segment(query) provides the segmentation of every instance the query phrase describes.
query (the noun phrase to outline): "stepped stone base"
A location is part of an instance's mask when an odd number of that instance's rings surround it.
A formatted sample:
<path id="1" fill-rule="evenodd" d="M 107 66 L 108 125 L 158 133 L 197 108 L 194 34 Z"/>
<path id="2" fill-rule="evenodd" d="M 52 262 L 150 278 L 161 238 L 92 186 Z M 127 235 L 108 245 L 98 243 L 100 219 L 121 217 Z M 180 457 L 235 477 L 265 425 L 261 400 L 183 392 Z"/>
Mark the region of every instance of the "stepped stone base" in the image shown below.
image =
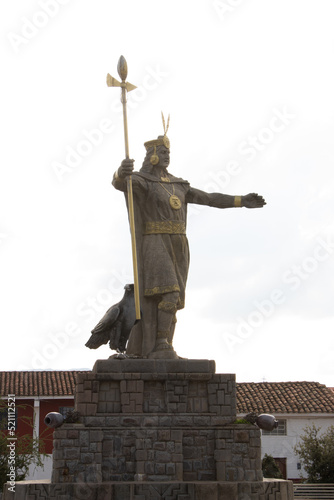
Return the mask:
<path id="1" fill-rule="evenodd" d="M 79 423 L 65 424 L 54 431 L 53 471 L 51 483 L 17 484 L 17 496 L 5 496 L 3 500 L 37 500 L 41 499 L 60 500 L 74 499 L 99 500 L 293 500 L 292 483 L 285 481 L 263 481 L 261 466 L 261 445 L 259 428 L 250 424 L 236 424 L 236 401 L 235 374 L 216 374 L 214 361 L 205 360 L 117 359 L 96 361 L 92 371 L 77 375 L 75 406 L 80 415 Z"/>
<path id="2" fill-rule="evenodd" d="M 140 482 L 105 483 L 101 484 L 91 483 L 81 483 L 53 484 L 49 482 L 33 482 L 25 481 L 17 483 L 15 495 L 4 489 L 4 500 L 115 500 L 293 500 L 293 486 L 291 481 L 263 479 L 263 481 L 251 482 L 168 482 L 164 483 Z"/>

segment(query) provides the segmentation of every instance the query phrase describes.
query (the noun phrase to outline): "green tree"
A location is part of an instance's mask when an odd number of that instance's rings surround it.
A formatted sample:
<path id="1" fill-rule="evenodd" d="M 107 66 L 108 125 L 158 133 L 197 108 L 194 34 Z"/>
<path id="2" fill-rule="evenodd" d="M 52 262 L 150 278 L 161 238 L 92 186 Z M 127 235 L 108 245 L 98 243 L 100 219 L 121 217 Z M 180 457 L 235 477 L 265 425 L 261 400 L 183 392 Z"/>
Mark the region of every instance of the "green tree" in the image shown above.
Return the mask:
<path id="1" fill-rule="evenodd" d="M 281 472 L 273 457 L 270 455 L 265 454 L 262 460 L 262 468 L 263 476 L 266 478 L 276 478 L 280 479 L 283 477 Z"/>
<path id="2" fill-rule="evenodd" d="M 300 438 L 300 442 L 294 447 L 295 454 L 299 456 L 302 464 L 308 476 L 306 481 L 309 483 L 334 483 L 334 425 L 330 426 L 326 432 L 320 434 L 321 428 L 313 424 L 303 429 L 304 433 Z"/>
<path id="3" fill-rule="evenodd" d="M 32 463 L 37 467 L 43 467 L 43 460 L 46 456 L 44 449 L 44 444 L 43 439 L 35 437 L 33 433 L 22 435 L 17 434 L 11 437 L 7 429 L 7 413 L 8 409 L 4 400 L 0 400 L 0 491 L 2 491 L 5 483 L 10 480 L 10 474 L 15 470 L 15 481 L 20 481 L 25 479 L 28 473 L 29 467 Z M 34 424 L 31 418 L 25 417 L 20 418 L 30 425 L 33 432 Z"/>

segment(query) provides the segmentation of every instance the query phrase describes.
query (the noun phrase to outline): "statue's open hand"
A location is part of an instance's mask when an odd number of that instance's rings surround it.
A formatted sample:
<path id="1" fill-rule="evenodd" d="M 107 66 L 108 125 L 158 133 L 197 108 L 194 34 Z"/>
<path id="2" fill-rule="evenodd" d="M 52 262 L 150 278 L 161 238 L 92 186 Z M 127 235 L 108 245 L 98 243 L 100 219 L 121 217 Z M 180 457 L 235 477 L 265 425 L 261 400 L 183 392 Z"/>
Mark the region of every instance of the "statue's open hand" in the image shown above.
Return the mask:
<path id="1" fill-rule="evenodd" d="M 118 170 L 118 175 L 120 178 L 124 178 L 131 174 L 134 169 L 134 160 L 132 159 L 124 159 L 121 164 L 121 165 Z"/>
<path id="2" fill-rule="evenodd" d="M 259 208 L 263 207 L 266 203 L 263 197 L 261 196 L 256 193 L 251 193 L 242 197 L 242 205 L 248 208 Z"/>

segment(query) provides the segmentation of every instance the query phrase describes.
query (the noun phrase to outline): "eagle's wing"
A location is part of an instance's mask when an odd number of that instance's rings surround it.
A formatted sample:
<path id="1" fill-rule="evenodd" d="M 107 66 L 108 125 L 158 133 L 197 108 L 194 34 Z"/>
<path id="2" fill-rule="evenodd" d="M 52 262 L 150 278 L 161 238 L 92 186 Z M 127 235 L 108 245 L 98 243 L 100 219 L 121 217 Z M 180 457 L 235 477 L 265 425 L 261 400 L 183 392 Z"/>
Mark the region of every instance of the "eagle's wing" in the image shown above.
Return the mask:
<path id="1" fill-rule="evenodd" d="M 97 334 L 107 333 L 106 332 L 106 330 L 110 330 L 116 321 L 120 313 L 120 309 L 116 304 L 109 309 L 108 310 L 103 317 L 90 333 Z"/>

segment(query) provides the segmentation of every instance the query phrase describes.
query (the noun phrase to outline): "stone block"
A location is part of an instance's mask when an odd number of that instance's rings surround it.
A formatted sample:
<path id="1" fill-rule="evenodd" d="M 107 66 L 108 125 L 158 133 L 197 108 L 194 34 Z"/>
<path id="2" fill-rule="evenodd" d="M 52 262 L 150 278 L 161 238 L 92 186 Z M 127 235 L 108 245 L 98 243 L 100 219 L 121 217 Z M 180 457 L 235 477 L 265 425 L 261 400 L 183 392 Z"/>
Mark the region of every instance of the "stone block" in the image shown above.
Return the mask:
<path id="1" fill-rule="evenodd" d="M 251 438 L 250 441 L 250 446 L 255 447 L 261 447 L 261 438 L 259 437 L 255 437 L 257 438 Z"/>
<path id="2" fill-rule="evenodd" d="M 108 427 L 113 427 L 120 426 L 120 417 L 108 416 L 106 417 L 105 418 L 105 426 Z"/>
<path id="3" fill-rule="evenodd" d="M 94 453 L 81 453 L 80 456 L 80 462 L 84 464 L 93 463 L 94 459 Z"/>
<path id="4" fill-rule="evenodd" d="M 162 441 L 166 441 L 171 439 L 171 433 L 170 429 L 165 429 L 159 430 L 158 428 L 157 438 Z"/>
<path id="5" fill-rule="evenodd" d="M 139 427 L 141 423 L 140 417 L 130 416 L 125 416 L 121 418 L 121 426 L 128 427 Z"/>
<path id="6" fill-rule="evenodd" d="M 57 439 L 66 439 L 68 437 L 67 434 L 67 429 L 63 428 L 64 429 L 58 428 L 57 427 L 54 431 L 54 438 Z"/>
<path id="7" fill-rule="evenodd" d="M 197 476 L 197 480 L 199 481 L 206 482 L 215 481 L 216 479 L 215 471 L 198 471 Z"/>
<path id="8" fill-rule="evenodd" d="M 249 448 L 248 455 L 250 459 L 258 459 L 260 455 L 260 448 L 251 448 L 253 447 Z"/>
<path id="9" fill-rule="evenodd" d="M 214 453 L 214 457 L 216 461 L 226 462 L 230 462 L 232 459 L 232 451 L 228 449 L 224 449 L 226 450 L 216 450 Z"/>
<path id="10" fill-rule="evenodd" d="M 154 474 L 158 476 L 161 475 L 165 475 L 166 471 L 166 465 L 162 463 L 155 463 L 154 472 Z"/>
<path id="11" fill-rule="evenodd" d="M 161 451 L 166 450 L 166 442 L 157 442 L 153 443 L 153 448 L 154 450 L 158 450 Z"/>
<path id="12" fill-rule="evenodd" d="M 175 478 L 176 468 L 176 467 L 175 463 L 170 463 L 166 464 L 166 473 L 167 475 L 173 477 L 171 478 Z"/>
<path id="13" fill-rule="evenodd" d="M 176 415 L 175 418 L 175 426 L 186 427 L 192 427 L 193 425 L 193 419 L 191 416 L 183 415 Z"/>
<path id="14" fill-rule="evenodd" d="M 156 451 L 155 456 L 155 461 L 158 463 L 167 463 L 171 461 L 171 453 L 170 453 L 166 451 Z"/>
<path id="15" fill-rule="evenodd" d="M 122 391 L 121 394 L 121 404 L 124 405 L 129 405 L 130 401 L 130 394 L 128 392 Z"/>
<path id="16" fill-rule="evenodd" d="M 96 414 L 97 408 L 97 404 L 93 403 L 87 403 L 86 406 L 86 414 L 88 415 L 92 415 L 92 416 Z"/>
<path id="17" fill-rule="evenodd" d="M 206 416 L 200 415 L 198 416 L 194 416 L 193 421 L 195 426 L 198 427 L 203 427 L 207 428 L 210 427 L 211 421 L 211 420 L 210 416 L 204 415 Z"/>
<path id="18" fill-rule="evenodd" d="M 85 423 L 86 427 L 96 427 L 100 428 L 105 427 L 105 423 L 106 421 L 105 417 L 97 416 L 87 416 L 85 419 Z"/>
<path id="19" fill-rule="evenodd" d="M 236 443 L 249 443 L 250 439 L 249 431 L 245 430 L 236 430 L 234 433 L 234 438 Z"/>
<path id="20" fill-rule="evenodd" d="M 229 483 L 219 483 L 218 486 L 218 497 L 219 499 L 238 500 L 247 499 L 250 497 L 245 497 L 239 496 L 238 491 L 238 485 L 237 483 L 233 484 Z"/>
<path id="21" fill-rule="evenodd" d="M 75 440 L 71 439 L 61 439 L 60 442 L 60 448 L 71 447 L 73 447 L 75 444 Z"/>
<path id="22" fill-rule="evenodd" d="M 159 418 L 159 427 L 170 427 L 172 424 L 172 417 L 170 416 L 162 416 L 160 417 Z"/>
<path id="23" fill-rule="evenodd" d="M 98 381 L 94 379 L 93 378 L 92 385 L 92 392 L 94 393 L 98 393 L 100 390 L 100 385 L 99 381 Z"/>
<path id="24" fill-rule="evenodd" d="M 178 453 L 182 452 L 182 448 L 181 446 L 180 451 L 176 451 L 176 449 L 175 442 L 173 441 L 167 441 L 166 444 L 166 449 L 169 453 L 174 454 L 174 453 Z M 180 445 L 182 443 L 176 443 Z"/>
<path id="25" fill-rule="evenodd" d="M 247 481 L 255 481 L 256 479 L 256 471 L 254 470 L 245 470 L 244 473 L 244 479 Z"/>
<path id="26" fill-rule="evenodd" d="M 175 479 L 179 481 L 183 481 L 183 464 L 180 462 L 176 462 L 175 467 L 176 468 L 175 475 Z"/>
<path id="27" fill-rule="evenodd" d="M 68 429 L 67 434 L 68 439 L 77 439 L 79 436 L 79 430 L 77 429 Z"/>
<path id="28" fill-rule="evenodd" d="M 158 416 L 145 416 L 143 419 L 143 427 L 159 427 L 159 420 Z"/>
<path id="29" fill-rule="evenodd" d="M 184 472 L 183 475 L 184 481 L 189 482 L 197 481 L 197 472 Z"/>
<path id="30" fill-rule="evenodd" d="M 135 454 L 136 458 L 136 460 L 140 462 L 141 461 L 146 461 L 148 457 L 148 454 L 146 450 L 137 450 Z"/>
<path id="31" fill-rule="evenodd" d="M 220 406 L 220 412 L 219 410 L 220 415 L 225 416 L 230 416 L 231 414 L 231 407 L 227 405 L 225 406 Z"/>
<path id="32" fill-rule="evenodd" d="M 225 399 L 225 392 L 221 390 L 218 390 L 217 393 L 217 401 L 219 405 L 224 405 L 226 404 Z"/>
<path id="33" fill-rule="evenodd" d="M 218 389 L 218 383 L 208 383 L 208 394 L 213 395 L 211 394 L 216 394 L 216 393 Z"/>
<path id="34" fill-rule="evenodd" d="M 79 460 L 80 458 L 80 453 L 78 448 L 65 448 L 63 451 L 63 458 L 69 460 Z"/>
<path id="35" fill-rule="evenodd" d="M 173 429 L 169 432 L 171 432 L 170 436 L 171 440 L 178 442 L 181 442 L 182 440 L 183 432 L 180 430 L 174 430 Z"/>
<path id="36" fill-rule="evenodd" d="M 196 459 L 198 455 L 198 450 L 193 446 L 183 446 L 183 453 L 184 459 Z"/>
<path id="37" fill-rule="evenodd" d="M 234 482 L 238 480 L 238 473 L 236 468 L 234 467 L 226 467 L 226 480 L 229 481 Z"/>
<path id="38" fill-rule="evenodd" d="M 216 404 L 217 405 L 211 404 L 210 403 L 209 410 L 210 413 L 219 415 L 220 413 L 220 409 L 221 407 Z"/>

